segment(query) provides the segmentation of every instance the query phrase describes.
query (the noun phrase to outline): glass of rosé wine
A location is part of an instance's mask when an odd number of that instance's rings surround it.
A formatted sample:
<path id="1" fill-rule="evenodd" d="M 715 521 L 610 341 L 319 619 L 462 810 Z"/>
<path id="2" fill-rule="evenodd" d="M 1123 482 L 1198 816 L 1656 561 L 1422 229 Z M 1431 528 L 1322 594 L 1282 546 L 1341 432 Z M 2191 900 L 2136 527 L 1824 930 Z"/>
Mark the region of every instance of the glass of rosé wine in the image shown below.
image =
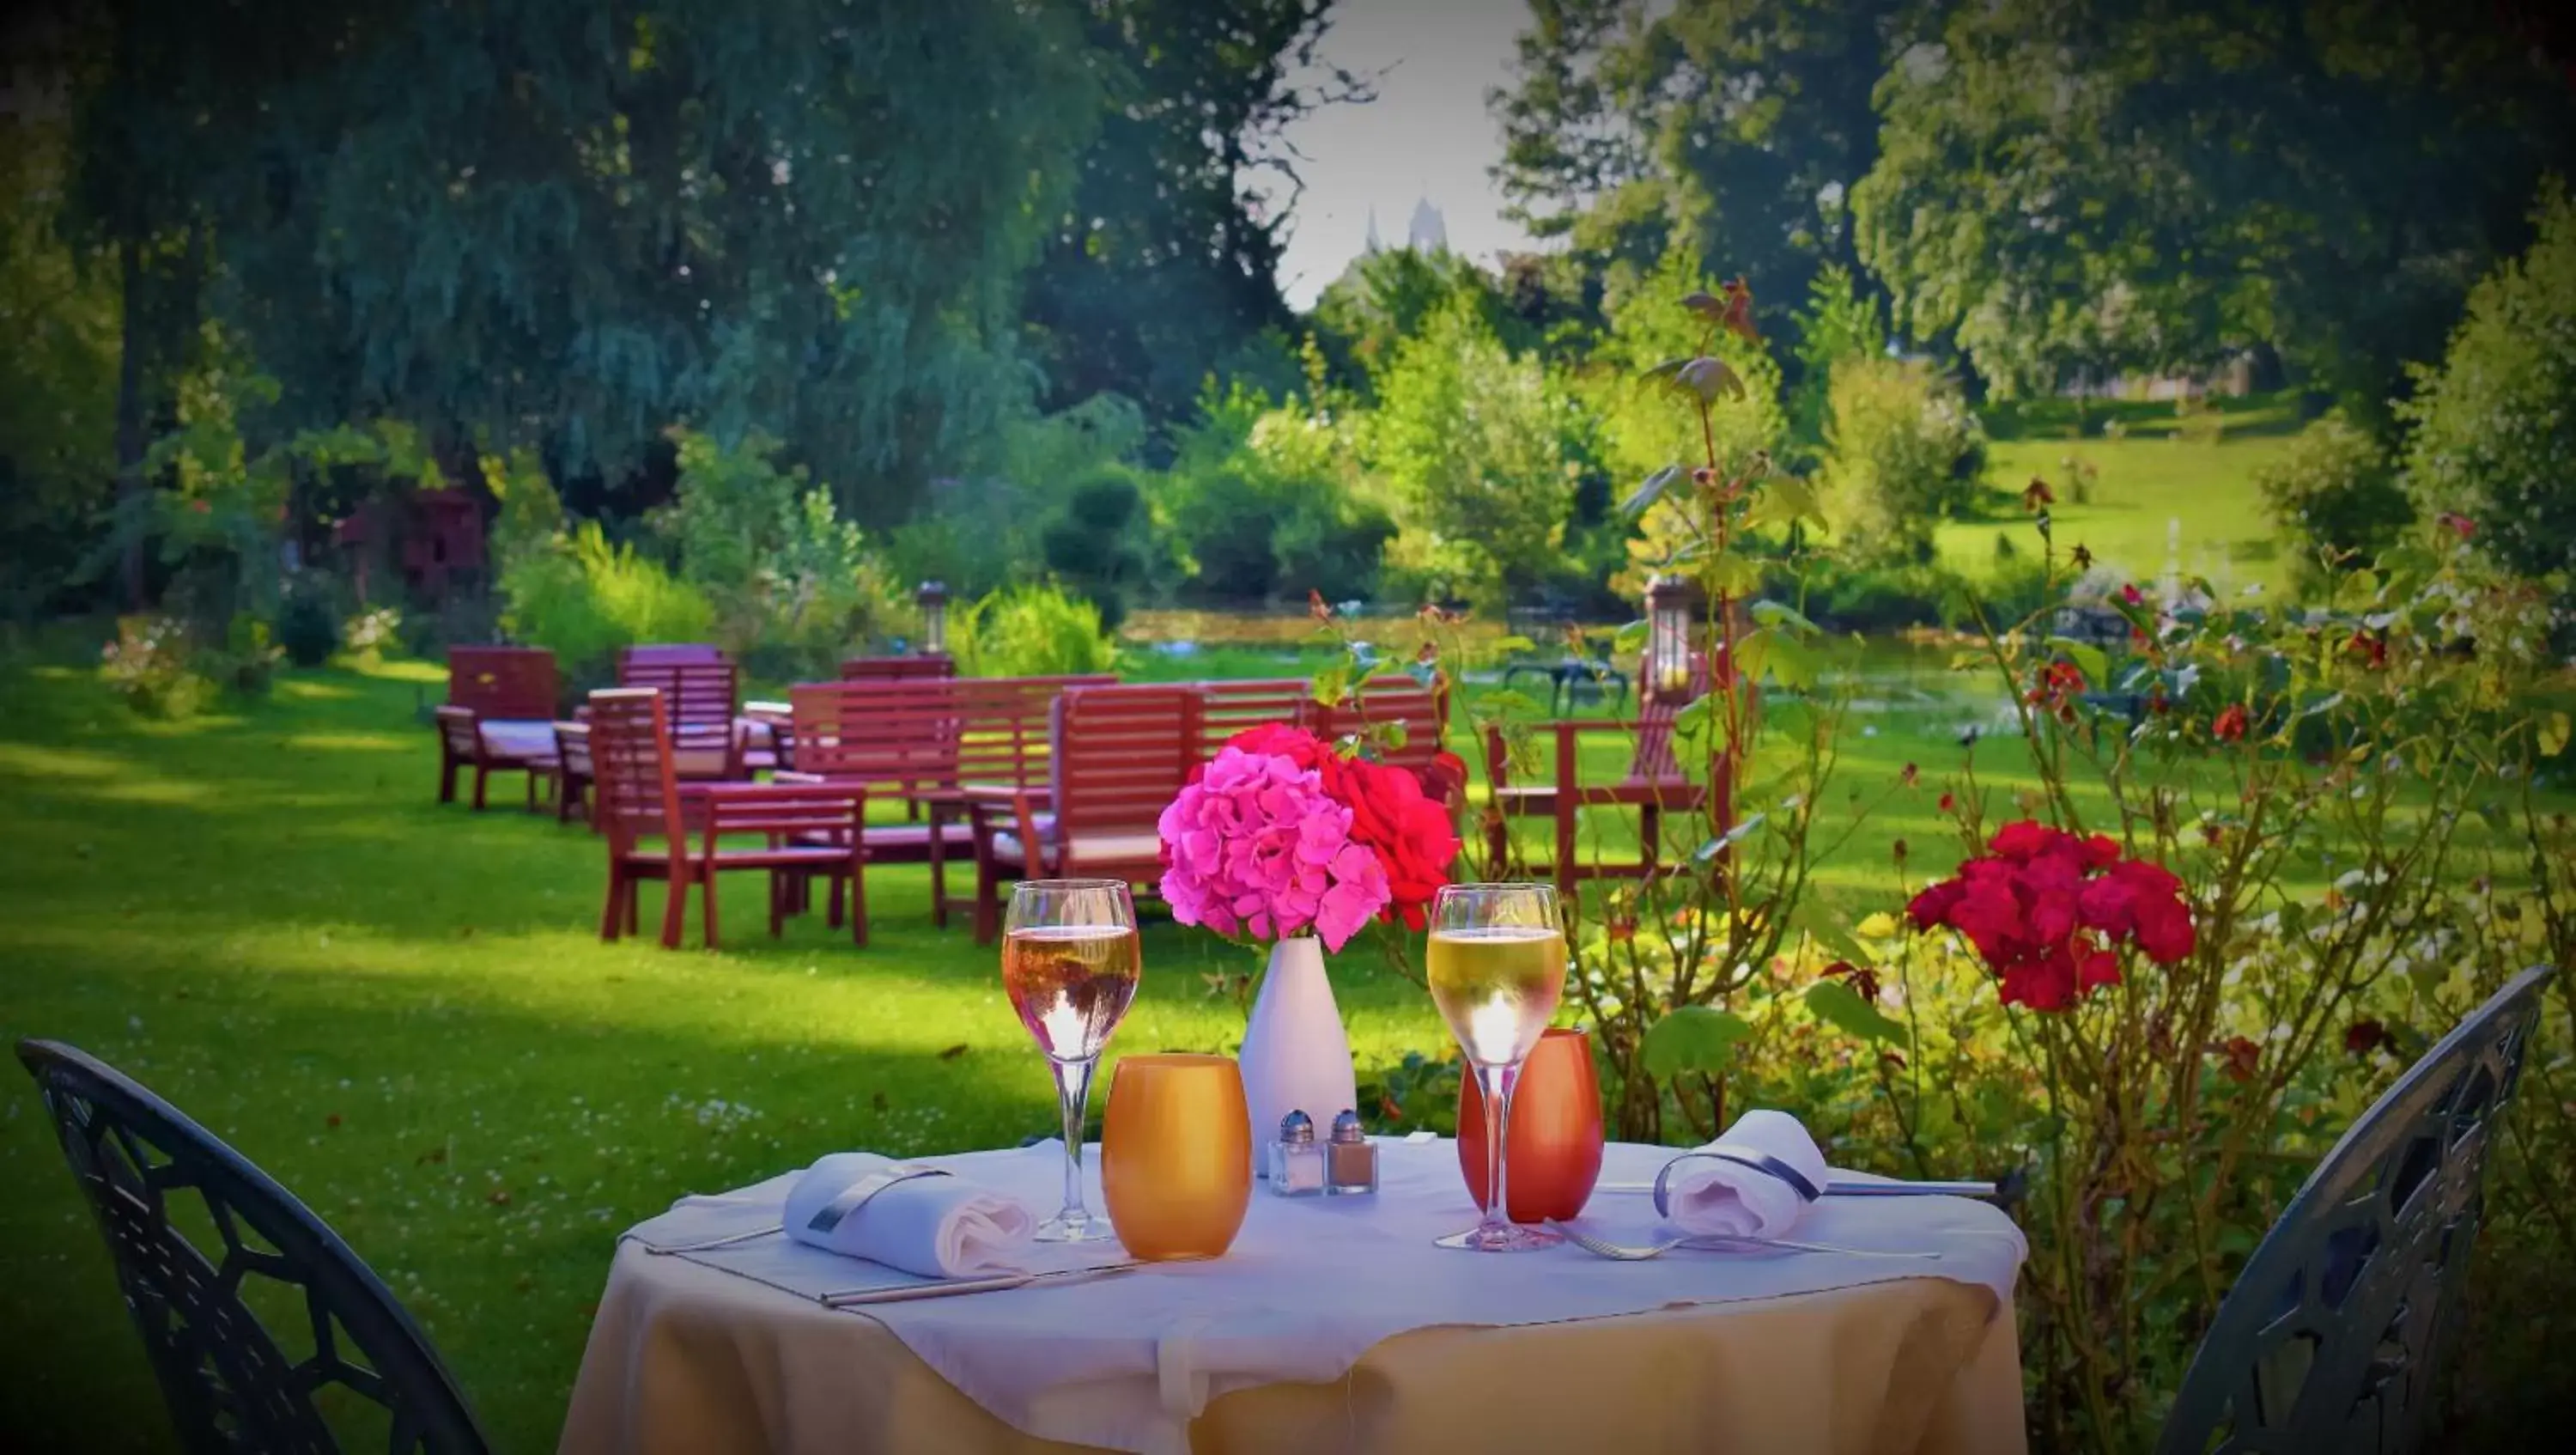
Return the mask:
<path id="1" fill-rule="evenodd" d="M 1089 1214 L 1084 1201 L 1081 1164 L 1087 1092 L 1105 1046 L 1132 1003 L 1141 974 L 1140 944 L 1128 885 L 1115 880 L 1043 880 L 1017 883 L 1009 906 L 1002 957 L 1002 975 L 1007 998 L 1049 1062 L 1060 1096 L 1065 1157 L 1063 1208 L 1035 1231 L 1039 1241 L 1084 1242 L 1112 1237 L 1110 1224 Z"/>

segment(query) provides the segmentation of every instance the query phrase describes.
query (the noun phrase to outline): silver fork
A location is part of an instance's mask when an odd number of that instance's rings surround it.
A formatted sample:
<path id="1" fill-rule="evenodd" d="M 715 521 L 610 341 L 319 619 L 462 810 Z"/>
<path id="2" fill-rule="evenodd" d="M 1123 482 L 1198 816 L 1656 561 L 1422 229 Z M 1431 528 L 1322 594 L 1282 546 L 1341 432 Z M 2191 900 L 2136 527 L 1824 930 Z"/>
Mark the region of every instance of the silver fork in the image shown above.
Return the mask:
<path id="1" fill-rule="evenodd" d="M 671 1255 L 714 1250 L 781 1234 L 784 1228 L 779 1223 L 726 1236 L 681 1244 L 657 1245 L 638 1241 L 647 1253 L 657 1255 Z"/>
<path id="2" fill-rule="evenodd" d="M 1678 1248 L 1706 1248 L 1720 1251 L 1731 1248 L 1815 1253 L 1859 1257 L 1936 1260 L 1942 1256 L 1938 1251 L 1905 1251 L 1869 1249 L 1787 1240 L 1718 1236 L 1684 1236 L 1642 1246 L 1617 1244 L 1586 1234 L 1560 1221 L 1550 1220 L 1549 1225 L 1586 1251 L 1616 1261 L 1640 1261 L 1656 1258 Z"/>

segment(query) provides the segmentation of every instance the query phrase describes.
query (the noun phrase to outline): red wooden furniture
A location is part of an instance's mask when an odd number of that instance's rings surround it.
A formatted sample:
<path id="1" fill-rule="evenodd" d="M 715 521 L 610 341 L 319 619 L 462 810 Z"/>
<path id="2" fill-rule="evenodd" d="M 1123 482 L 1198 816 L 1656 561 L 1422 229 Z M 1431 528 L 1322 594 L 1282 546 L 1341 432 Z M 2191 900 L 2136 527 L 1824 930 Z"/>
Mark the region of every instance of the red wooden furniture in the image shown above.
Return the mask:
<path id="1" fill-rule="evenodd" d="M 770 934 L 779 935 L 794 887 L 816 874 L 848 886 L 859 908 L 852 918 L 853 943 L 866 944 L 861 827 L 866 789 L 856 784 L 682 784 L 676 770 L 674 742 L 659 693 L 650 689 L 608 689 L 591 694 L 590 744 L 595 775 L 596 816 L 608 840 L 609 876 L 601 927 L 602 939 L 613 941 L 637 925 L 637 884 L 657 878 L 668 886 L 661 939 L 667 949 L 681 944 L 690 886 L 702 889 L 704 945 L 719 946 L 717 876 L 726 870 L 758 870 L 768 873 Z M 761 846 L 724 844 L 727 837 L 759 836 Z"/>
<path id="2" fill-rule="evenodd" d="M 1312 699 L 1312 687 L 1305 678 L 1207 681 L 1195 684 L 1203 695 L 1198 761 L 1212 758 L 1234 734 L 1265 724 L 1298 724 L 1301 708 Z"/>
<path id="3" fill-rule="evenodd" d="M 582 720 L 558 722 L 553 725 L 557 745 L 556 794 L 558 822 L 569 822 L 577 806 L 585 821 L 597 831 L 599 824 L 589 799 L 594 777 L 590 748 L 590 731 L 584 707 Z"/>
<path id="4" fill-rule="evenodd" d="M 1639 716 L 1634 724 L 1606 719 L 1564 719 L 1545 724 L 1553 745 L 1552 782 L 1540 785 L 1510 783 L 1508 754 L 1501 729 L 1488 728 L 1485 757 L 1493 796 L 1487 826 L 1489 863 L 1507 862 L 1511 818 L 1542 817 L 1553 821 L 1553 862 L 1528 864 L 1529 874 L 1553 879 L 1561 894 L 1571 895 L 1578 880 L 1601 878 L 1649 878 L 1662 870 L 1658 858 L 1664 814 L 1706 812 L 1712 788 L 1724 804 L 1731 795 L 1730 775 L 1713 728 L 1707 758 L 1697 779 L 1687 772 L 1675 753 L 1673 719 L 1683 705 L 1706 693 L 1711 679 L 1705 657 L 1694 653 L 1690 684 L 1681 692 L 1641 692 Z M 1640 857 L 1634 862 L 1584 861 L 1578 850 L 1577 813 L 1588 806 L 1634 808 L 1639 816 Z M 1587 784 L 1582 781 L 1578 739 L 1585 732 L 1633 732 L 1632 758 L 1624 774 L 1612 784 Z"/>
<path id="5" fill-rule="evenodd" d="M 743 735 L 737 722 L 738 668 L 717 649 L 706 647 L 633 647 L 620 654 L 619 687 L 652 690 L 662 693 L 676 772 L 684 779 L 729 780 L 747 776 L 743 761 Z"/>
<path id="6" fill-rule="evenodd" d="M 695 643 L 635 644 L 620 650 L 618 658 L 619 673 L 622 679 L 630 665 L 643 666 L 661 666 L 726 662 L 731 659 L 722 648 L 711 644 Z"/>
<path id="7" fill-rule="evenodd" d="M 1119 685 L 1078 688 L 1057 697 L 1052 708 L 1047 792 L 1015 791 L 1006 801 L 978 800 L 971 805 L 978 871 L 975 922 L 977 943 L 990 943 L 998 927 L 1002 885 L 1023 878 L 1098 877 L 1150 885 L 1162 872 L 1157 821 L 1200 759 L 1204 694 L 1192 686 Z"/>
<path id="8" fill-rule="evenodd" d="M 485 807 L 487 782 L 493 772 L 518 771 L 527 774 L 528 804 L 535 808 L 538 782 L 554 772 L 556 746 L 553 730 L 559 679 L 554 653 L 533 647 L 459 646 L 449 650 L 450 677 L 447 702 L 434 712 L 441 748 L 438 802 L 453 802 L 458 770 L 470 764 L 474 770 L 472 805 L 478 811 Z"/>
<path id="9" fill-rule="evenodd" d="M 847 658 L 840 663 L 840 676 L 843 681 L 886 680 L 950 679 L 956 676 L 955 659 L 943 653 L 911 656 L 876 656 Z"/>
<path id="10" fill-rule="evenodd" d="M 1448 806 L 1454 815 L 1463 805 L 1464 785 L 1455 760 L 1442 764 L 1449 703 L 1445 690 L 1422 684 L 1410 676 L 1390 675 L 1371 678 L 1343 702 L 1330 706 L 1309 700 L 1299 706 L 1298 725 L 1330 744 L 1354 735 L 1374 745 L 1371 754 L 1378 761 L 1410 770 L 1423 781 L 1426 793 Z M 1391 724 L 1401 727 L 1401 743 L 1388 743 L 1380 730 Z"/>
<path id="11" fill-rule="evenodd" d="M 987 679 L 863 679 L 791 688 L 796 767 L 783 780 L 859 781 L 881 796 L 899 796 L 928 807 L 928 822 L 872 823 L 865 830 L 871 862 L 927 863 L 931 869 L 934 923 L 944 926 L 952 903 L 946 887 L 946 864 L 970 855 L 974 841 L 966 807 L 977 798 L 1006 798 L 1016 791 L 1044 790 L 1051 704 L 1064 690 L 1115 683 L 1104 675 Z"/>

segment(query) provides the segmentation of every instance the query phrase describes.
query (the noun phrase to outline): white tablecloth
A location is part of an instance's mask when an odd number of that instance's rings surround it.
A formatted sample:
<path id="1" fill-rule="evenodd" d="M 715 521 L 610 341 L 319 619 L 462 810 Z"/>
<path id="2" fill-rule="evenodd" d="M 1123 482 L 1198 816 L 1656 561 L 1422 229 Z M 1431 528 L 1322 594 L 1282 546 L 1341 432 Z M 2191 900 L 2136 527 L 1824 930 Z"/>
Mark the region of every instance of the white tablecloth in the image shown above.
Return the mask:
<path id="1" fill-rule="evenodd" d="M 1476 1255 L 1433 1248 L 1430 1239 L 1474 1220 L 1452 1143 L 1381 1143 L 1383 1189 L 1375 1198 L 1287 1200 L 1258 1191 L 1237 1244 L 1221 1261 L 1157 1266 L 1094 1282 L 886 1305 L 832 1315 L 873 1319 L 972 1402 L 1018 1430 L 1042 1439 L 1139 1451 L 1188 1449 L 1192 1424 L 1214 1399 L 1263 1386 L 1341 1381 L 1373 1347 L 1409 1331 L 1457 1326 L 1528 1326 L 1844 1289 L 1893 1280 L 1937 1279 L 1988 1290 L 1976 1303 L 2009 1319 L 2011 1288 L 2025 1247 L 2016 1228 L 1995 1208 L 1958 1199 L 1827 1199 L 1796 1229 L 1799 1238 L 1867 1248 L 1940 1252 L 1939 1261 L 1681 1252 L 1647 1263 L 1613 1264 L 1568 1246 L 1534 1254 Z M 863 1265 L 774 1237 L 684 1262 L 622 1250 L 616 1277 L 693 1279 L 709 1264 L 788 1307 L 867 1279 Z M 689 1199 L 632 1232 L 656 1245 L 696 1241 L 776 1221 L 790 1175 L 730 1194 Z M 1051 1209 L 1062 1152 L 1052 1143 L 1031 1149 L 924 1159 Z M 1619 1241 L 1646 1242 L 1657 1223 L 1648 1198 L 1599 1192 L 1580 1225 Z M 1614 1144 L 1605 1153 L 1604 1181 L 1646 1181 L 1673 1149 Z M 578 1390 L 566 1448 L 604 1448 L 584 1411 L 600 1403 Z M 614 1378 L 596 1332 L 582 1383 Z M 1811 1390 L 1782 1398 L 1822 1398 L 1824 1370 Z"/>

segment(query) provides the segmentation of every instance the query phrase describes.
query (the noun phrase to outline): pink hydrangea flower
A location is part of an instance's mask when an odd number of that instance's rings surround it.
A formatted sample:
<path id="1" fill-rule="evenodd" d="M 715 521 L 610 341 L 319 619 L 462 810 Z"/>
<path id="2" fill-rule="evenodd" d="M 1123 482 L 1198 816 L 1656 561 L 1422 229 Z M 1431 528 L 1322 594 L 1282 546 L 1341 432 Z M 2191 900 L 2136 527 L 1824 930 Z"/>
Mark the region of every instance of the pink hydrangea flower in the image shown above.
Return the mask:
<path id="1" fill-rule="evenodd" d="M 1377 855 L 1351 838 L 1351 812 L 1326 794 L 1319 774 L 1286 756 L 1227 747 L 1165 809 L 1158 823 L 1166 864 L 1160 890 L 1180 923 L 1205 925 L 1221 934 L 1267 941 L 1311 931 L 1335 951 L 1385 907 L 1392 891 Z"/>

